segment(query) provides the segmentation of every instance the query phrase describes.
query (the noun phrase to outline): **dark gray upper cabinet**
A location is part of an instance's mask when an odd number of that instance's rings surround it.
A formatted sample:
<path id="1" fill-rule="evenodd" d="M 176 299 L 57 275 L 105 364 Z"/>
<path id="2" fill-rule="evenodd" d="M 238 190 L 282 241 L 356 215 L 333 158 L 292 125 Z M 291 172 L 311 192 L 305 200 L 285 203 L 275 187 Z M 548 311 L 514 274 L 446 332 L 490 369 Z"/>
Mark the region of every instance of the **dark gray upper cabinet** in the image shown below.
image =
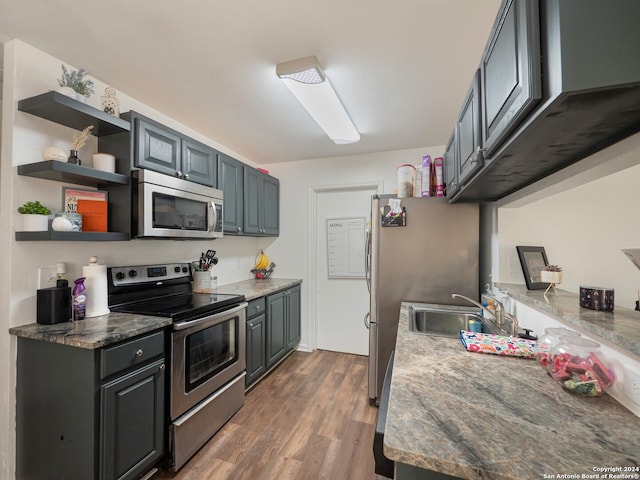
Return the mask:
<path id="1" fill-rule="evenodd" d="M 262 214 L 263 218 L 262 227 L 262 234 L 274 236 L 279 235 L 279 180 L 268 175 L 262 174 L 262 186 L 263 190 L 262 194 L 263 200 L 263 210 Z"/>
<path id="2" fill-rule="evenodd" d="M 456 134 L 457 126 L 456 126 L 449 139 L 443 156 L 445 177 L 446 196 L 450 198 L 454 196 L 460 189 L 458 181 L 458 164 L 456 154 Z"/>
<path id="3" fill-rule="evenodd" d="M 166 174 L 174 176 L 181 170 L 181 153 L 180 146 L 181 138 L 179 134 L 163 126 L 141 118 L 136 118 L 134 122 L 135 142 L 134 166 L 141 168 L 146 168 Z"/>
<path id="4" fill-rule="evenodd" d="M 518 125 L 541 98 L 540 55 L 539 14 L 538 0 L 508 0 L 504 4 L 493 29 L 481 61 L 481 72 L 483 119 L 482 124 L 483 142 L 488 158 L 492 154 L 509 133 Z"/>
<path id="5" fill-rule="evenodd" d="M 244 206 L 244 164 L 229 156 L 218 152 L 218 188 L 224 192 L 223 227 L 225 233 L 238 234 L 243 232 Z"/>
<path id="6" fill-rule="evenodd" d="M 468 179 L 450 201 L 494 201 L 513 193 L 640 130 L 640 65 L 637 52 L 640 36 L 637 20 L 640 16 L 640 3 L 636 0 L 617 0 L 610 2 L 595 0 L 504 0 L 481 61 L 482 131 L 485 151 L 483 167 Z M 535 77 L 541 82 L 541 100 L 535 101 Z M 541 60 L 535 62 L 537 33 Z"/>
<path id="7" fill-rule="evenodd" d="M 279 180 L 245 165 L 244 172 L 244 233 L 248 234 L 259 235 L 277 236 L 279 233 Z"/>
<path id="8" fill-rule="evenodd" d="M 182 149 L 182 163 L 183 179 L 188 180 L 206 185 L 213 186 L 217 185 L 216 156 L 216 151 L 210 147 L 194 140 L 183 137 L 181 141 Z"/>
<path id="9" fill-rule="evenodd" d="M 458 166 L 458 181 L 461 185 L 483 166 L 483 157 L 481 129 L 480 90 L 480 73 L 478 70 L 473 78 L 471 86 L 464 100 L 462 108 L 457 121 L 456 137 L 457 155 L 460 157 L 456 163 Z"/>
<path id="10" fill-rule="evenodd" d="M 216 151 L 212 148 L 142 115 L 136 112 L 127 112 L 120 115 L 131 122 L 134 132 L 132 138 L 131 155 L 133 160 L 132 167 L 149 169 L 162 173 L 209 186 L 217 185 Z M 118 154 L 118 145 L 109 145 Z M 103 142 L 106 146 L 109 142 Z"/>

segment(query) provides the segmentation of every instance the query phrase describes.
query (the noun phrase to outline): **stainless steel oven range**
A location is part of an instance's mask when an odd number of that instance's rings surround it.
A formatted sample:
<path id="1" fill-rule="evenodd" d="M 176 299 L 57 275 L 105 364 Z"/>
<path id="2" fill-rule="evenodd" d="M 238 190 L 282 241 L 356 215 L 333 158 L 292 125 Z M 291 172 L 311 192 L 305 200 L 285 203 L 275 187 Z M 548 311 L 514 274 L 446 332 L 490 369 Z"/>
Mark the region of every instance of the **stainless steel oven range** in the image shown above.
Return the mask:
<path id="1" fill-rule="evenodd" d="M 191 292 L 191 273 L 188 263 L 114 267 L 108 269 L 109 307 L 113 311 L 173 318 L 168 348 L 170 352 L 169 365 L 169 442 L 172 469 L 176 471 L 225 424 L 243 404 L 246 367 L 245 353 L 246 303 L 242 295 L 208 294 L 195 294 Z"/>

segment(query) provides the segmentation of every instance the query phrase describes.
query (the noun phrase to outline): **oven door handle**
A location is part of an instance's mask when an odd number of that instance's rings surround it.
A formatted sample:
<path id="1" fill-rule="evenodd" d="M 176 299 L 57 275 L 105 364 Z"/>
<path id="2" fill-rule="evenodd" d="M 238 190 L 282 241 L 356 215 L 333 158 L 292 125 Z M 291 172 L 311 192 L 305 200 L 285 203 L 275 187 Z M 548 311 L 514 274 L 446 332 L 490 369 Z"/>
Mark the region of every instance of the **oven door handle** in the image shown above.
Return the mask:
<path id="1" fill-rule="evenodd" d="M 244 302 L 233 308 L 217 313 L 213 315 L 194 320 L 181 322 L 177 322 L 173 324 L 173 330 L 177 331 L 196 327 L 201 328 L 218 323 L 223 319 L 234 317 L 234 314 L 244 309 L 248 306 L 248 302 Z"/>

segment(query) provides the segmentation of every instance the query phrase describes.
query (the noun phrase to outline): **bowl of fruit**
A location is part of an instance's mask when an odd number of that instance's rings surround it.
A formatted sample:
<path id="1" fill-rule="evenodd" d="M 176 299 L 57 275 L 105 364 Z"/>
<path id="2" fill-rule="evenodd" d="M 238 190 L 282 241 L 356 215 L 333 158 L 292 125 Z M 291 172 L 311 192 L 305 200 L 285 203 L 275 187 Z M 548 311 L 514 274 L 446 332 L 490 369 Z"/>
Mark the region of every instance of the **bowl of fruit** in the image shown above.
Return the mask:
<path id="1" fill-rule="evenodd" d="M 276 264 L 269 259 L 262 249 L 260 249 L 257 254 L 255 259 L 254 268 L 250 271 L 256 279 L 264 279 L 269 278 L 275 268 Z"/>

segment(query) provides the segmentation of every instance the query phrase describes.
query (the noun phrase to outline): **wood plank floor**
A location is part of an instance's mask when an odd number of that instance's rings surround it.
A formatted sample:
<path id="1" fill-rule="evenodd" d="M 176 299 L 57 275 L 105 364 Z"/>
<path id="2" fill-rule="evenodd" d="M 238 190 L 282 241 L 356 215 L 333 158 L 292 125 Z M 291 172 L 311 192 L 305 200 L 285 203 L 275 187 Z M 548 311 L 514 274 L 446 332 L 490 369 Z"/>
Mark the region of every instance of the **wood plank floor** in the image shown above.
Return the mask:
<path id="1" fill-rule="evenodd" d="M 197 480 L 208 479 L 229 480 L 384 480 L 375 474 L 372 447 L 375 419 L 377 408 L 369 403 L 367 389 L 367 357 L 324 351 L 311 352 L 295 352 L 274 371 L 247 394 L 244 405 L 234 416 L 178 473 L 163 471 L 156 474 L 152 479 Z"/>

